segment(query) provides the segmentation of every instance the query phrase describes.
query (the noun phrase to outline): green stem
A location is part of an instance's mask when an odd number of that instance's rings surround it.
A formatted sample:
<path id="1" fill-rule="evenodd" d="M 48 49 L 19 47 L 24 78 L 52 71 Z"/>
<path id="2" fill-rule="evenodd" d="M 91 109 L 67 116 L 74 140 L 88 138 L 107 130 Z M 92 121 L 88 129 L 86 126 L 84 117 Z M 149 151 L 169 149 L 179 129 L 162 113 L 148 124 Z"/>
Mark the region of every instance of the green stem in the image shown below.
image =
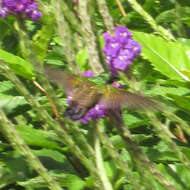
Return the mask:
<path id="1" fill-rule="evenodd" d="M 126 176 L 127 180 L 132 184 L 134 189 L 138 189 L 141 190 L 142 188 L 137 182 L 134 176 L 130 170 L 126 162 L 124 162 L 121 158 L 119 154 L 115 149 L 112 143 L 108 137 L 102 130 L 103 126 L 99 124 L 101 126 L 97 128 L 97 132 L 99 137 L 106 148 L 109 154 L 118 166 L 121 171 L 123 171 L 123 172 Z"/>
<path id="2" fill-rule="evenodd" d="M 95 36 L 93 32 L 91 24 L 90 17 L 88 13 L 87 4 L 88 4 L 88 0 L 84 1 L 85 0 L 79 0 L 79 6 L 78 13 L 82 23 L 83 33 L 84 34 L 83 36 L 85 43 L 86 44 L 89 57 L 89 65 L 90 65 L 92 69 L 95 74 L 95 75 L 99 75 L 100 73 L 104 72 L 104 70 L 101 64 L 98 54 L 96 41 Z"/>
<path id="3" fill-rule="evenodd" d="M 110 14 L 109 15 L 109 11 L 105 0 L 97 0 L 97 4 L 98 4 L 99 11 L 103 19 L 104 25 L 105 25 L 107 30 L 111 33 L 114 31 L 114 23 L 112 18 Z"/>
<path id="4" fill-rule="evenodd" d="M 91 145 L 87 141 L 85 137 L 82 133 L 78 127 L 75 123 L 71 123 L 69 127 L 70 128 L 71 128 L 73 133 L 74 133 L 75 136 L 76 134 L 77 139 L 76 139 L 79 145 L 80 143 L 82 147 L 84 147 L 86 155 L 88 155 L 88 156 L 93 158 L 94 156 L 94 151 Z"/>
<path id="5" fill-rule="evenodd" d="M 103 189 L 106 190 L 113 190 L 113 188 L 106 174 L 106 172 L 104 166 L 101 150 L 100 141 L 98 134 L 98 128 L 102 126 L 100 126 L 96 125 L 94 135 L 94 141 L 95 157 L 96 164 L 98 171 L 99 175 L 103 185 Z"/>
<path id="6" fill-rule="evenodd" d="M 190 169 L 190 161 L 188 159 L 179 148 L 176 144 L 171 138 L 173 136 L 171 132 L 169 131 L 167 126 L 163 125 L 155 116 L 154 113 L 148 112 L 148 111 L 146 112 L 148 116 L 151 120 L 154 127 L 159 137 L 170 147 L 171 151 L 175 153 L 179 159 L 183 164 L 183 165 L 187 167 L 187 169 Z"/>
<path id="7" fill-rule="evenodd" d="M 64 15 L 68 22 L 72 25 L 72 29 L 76 30 L 76 32 L 82 36 L 83 36 L 83 32 L 81 27 L 80 22 L 69 8 L 65 2 L 63 1 L 61 1 L 61 5 L 62 11 Z"/>
<path id="8" fill-rule="evenodd" d="M 169 182 L 160 172 L 155 166 L 154 164 L 150 162 L 150 161 L 146 155 L 136 143 L 132 138 L 130 133 L 124 125 L 117 125 L 118 128 L 127 146 L 127 150 L 128 150 L 133 160 L 138 163 L 142 167 L 137 167 L 141 170 L 140 173 L 143 174 L 143 168 L 147 170 L 158 182 L 159 183 L 167 190 L 177 190 L 174 185 Z"/>
<path id="9" fill-rule="evenodd" d="M 52 6 L 54 7 L 54 11 L 57 25 L 58 27 L 58 32 L 62 40 L 62 46 L 65 52 L 65 56 L 67 61 L 69 64 L 68 66 L 71 71 L 75 73 L 76 73 L 80 70 L 79 69 L 75 62 L 75 55 L 72 38 L 71 33 L 71 31 L 67 22 L 65 19 L 64 14 L 63 16 L 62 9 L 60 8 L 64 7 L 64 6 L 61 0 L 52 0 Z"/>
<path id="10" fill-rule="evenodd" d="M 62 190 L 61 186 L 54 180 L 54 178 L 49 175 L 47 169 L 45 168 L 44 167 L 38 159 L 38 158 L 34 156 L 30 149 L 26 144 L 22 138 L 18 133 L 12 124 L 6 117 L 2 110 L 0 108 L 0 121 L 1 129 L 4 134 L 8 139 L 14 148 L 20 152 L 20 154 L 21 154 L 26 157 L 30 165 L 44 180 L 47 184 L 50 189 L 55 190 Z"/>
<path id="11" fill-rule="evenodd" d="M 182 119 L 173 113 L 169 111 L 165 110 L 164 109 L 163 114 L 172 121 L 179 123 L 181 128 L 189 135 L 190 135 L 190 128 L 188 124 Z"/>
<path id="12" fill-rule="evenodd" d="M 161 26 L 157 25 L 157 24 L 154 19 L 153 19 L 151 15 L 148 14 L 136 0 L 127 0 L 128 2 L 136 12 L 140 14 L 150 25 L 156 33 L 157 33 L 163 37 L 167 40 L 174 40 L 175 42 L 175 39 L 173 35 L 171 34 L 169 30 L 167 30 Z"/>
<path id="13" fill-rule="evenodd" d="M 181 15 L 181 6 L 177 1 L 177 0 L 175 2 L 175 13 L 176 17 L 175 22 L 177 26 L 177 30 L 178 29 L 176 32 L 178 33 L 179 37 L 187 38 L 186 37 L 185 30 L 183 26 L 183 23 L 181 21 L 182 16 Z"/>

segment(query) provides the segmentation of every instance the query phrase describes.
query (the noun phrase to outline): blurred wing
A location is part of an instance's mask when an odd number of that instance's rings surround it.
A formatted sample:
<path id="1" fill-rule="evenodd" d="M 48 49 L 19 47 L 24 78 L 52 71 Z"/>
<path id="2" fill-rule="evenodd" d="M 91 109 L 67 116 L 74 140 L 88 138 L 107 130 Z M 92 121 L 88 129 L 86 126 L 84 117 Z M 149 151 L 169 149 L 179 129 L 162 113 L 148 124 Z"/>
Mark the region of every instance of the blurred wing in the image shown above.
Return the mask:
<path id="1" fill-rule="evenodd" d="M 61 85 L 63 89 L 64 90 L 68 93 L 72 92 L 74 88 L 78 85 L 79 81 L 78 78 L 80 78 L 76 75 L 70 74 L 62 71 L 58 69 L 46 68 L 45 69 L 45 73 L 49 79 Z"/>
<path id="2" fill-rule="evenodd" d="M 147 98 L 137 94 L 129 92 L 123 89 L 113 88 L 108 87 L 106 92 L 100 101 L 105 107 L 107 109 L 117 109 L 122 107 L 125 106 L 130 109 L 145 108 L 143 109 L 150 108 L 157 108 L 157 104 L 153 101 Z"/>

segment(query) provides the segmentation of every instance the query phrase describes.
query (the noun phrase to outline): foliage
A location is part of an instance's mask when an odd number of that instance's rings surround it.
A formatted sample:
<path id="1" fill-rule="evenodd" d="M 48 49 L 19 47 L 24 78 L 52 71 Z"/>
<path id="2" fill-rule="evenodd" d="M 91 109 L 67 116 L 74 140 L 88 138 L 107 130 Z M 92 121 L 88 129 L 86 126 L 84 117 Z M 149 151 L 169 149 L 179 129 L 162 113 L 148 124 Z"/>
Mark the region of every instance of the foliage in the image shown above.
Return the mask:
<path id="1" fill-rule="evenodd" d="M 38 0 L 38 8 L 42 17 L 38 20 L 20 16 L 19 11 L 6 15 L 6 19 L 0 17 L 0 154 L 0 189 L 26 189 L 30 190 L 47 189 L 57 190 L 61 189 L 76 190 L 88 189 L 121 190 L 141 189 L 168 190 L 185 190 L 190 189 L 190 143 L 190 131 L 189 127 L 190 119 L 190 44 L 189 40 L 190 20 L 190 3 L 186 1 L 171 0 L 167 1 L 162 0 L 158 1 L 150 0 L 140 1 L 128 0 L 114 1 L 109 0 L 103 1 L 85 1 L 81 0 L 63 1 Z M 63 113 L 67 106 L 65 92 L 58 86 L 49 82 L 43 72 L 43 66 L 49 65 L 79 74 L 90 69 L 100 76 L 90 79 L 98 83 L 105 84 L 110 76 L 103 51 L 104 44 L 102 34 L 106 32 L 112 33 L 115 26 L 125 26 L 132 32 L 133 38 L 142 46 L 142 52 L 133 62 L 128 72 L 120 72 L 116 80 L 127 90 L 150 97 L 163 106 L 155 111 L 122 110 L 122 116 L 125 126 L 121 128 L 107 118 L 89 122 L 85 124 L 65 118 Z M 24 14 L 28 13 L 26 8 Z"/>

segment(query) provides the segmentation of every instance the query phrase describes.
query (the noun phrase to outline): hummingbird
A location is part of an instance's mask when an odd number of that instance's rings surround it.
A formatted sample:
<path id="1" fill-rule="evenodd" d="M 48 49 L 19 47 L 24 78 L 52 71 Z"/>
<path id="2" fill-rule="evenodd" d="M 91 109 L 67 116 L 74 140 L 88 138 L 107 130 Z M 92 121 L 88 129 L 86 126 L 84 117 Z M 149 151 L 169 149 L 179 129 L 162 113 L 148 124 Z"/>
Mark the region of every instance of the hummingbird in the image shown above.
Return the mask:
<path id="1" fill-rule="evenodd" d="M 132 93 L 121 88 L 117 88 L 111 85 L 106 84 L 102 85 L 103 84 L 97 84 L 86 77 L 68 73 L 58 69 L 46 68 L 45 73 L 49 79 L 60 85 L 69 97 L 70 97 L 69 104 L 64 113 L 64 117 L 69 117 L 70 119 L 75 121 L 80 119 L 92 108 L 98 103 L 102 104 L 108 112 L 117 114 L 120 113 L 121 108 L 125 106 L 130 109 L 134 109 L 141 108 L 145 109 L 148 108 L 156 108 L 156 103 L 152 100 L 143 96 L 138 94 Z"/>

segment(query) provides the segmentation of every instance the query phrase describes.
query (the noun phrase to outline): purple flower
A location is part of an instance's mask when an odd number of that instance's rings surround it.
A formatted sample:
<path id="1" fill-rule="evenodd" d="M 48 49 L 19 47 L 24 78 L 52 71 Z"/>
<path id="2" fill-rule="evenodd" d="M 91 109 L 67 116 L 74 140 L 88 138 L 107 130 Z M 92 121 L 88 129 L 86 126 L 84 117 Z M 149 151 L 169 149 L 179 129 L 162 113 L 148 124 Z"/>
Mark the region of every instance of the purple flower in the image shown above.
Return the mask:
<path id="1" fill-rule="evenodd" d="M 34 10 L 33 11 L 28 14 L 28 16 L 32 19 L 30 20 L 37 21 L 42 15 L 42 13 L 40 11 Z"/>
<path id="2" fill-rule="evenodd" d="M 27 15 L 28 17 L 34 21 L 38 20 L 42 15 L 42 13 L 37 10 L 38 3 L 33 0 L 2 0 L 2 2 L 0 4 L 1 7 L 0 12 L 0 16 L 3 18 L 5 18 L 7 14 L 13 14 L 11 15 L 20 14 Z"/>
<path id="3" fill-rule="evenodd" d="M 7 14 L 8 14 L 8 10 L 5 6 L 5 8 L 1 8 L 0 6 L 0 16 L 4 19 L 5 19 Z"/>
<path id="4" fill-rule="evenodd" d="M 103 49 L 106 56 L 106 62 L 110 70 L 110 74 L 114 76 L 118 76 L 118 71 L 125 71 L 129 65 L 130 66 L 132 64 L 133 60 L 141 51 L 141 47 L 139 43 L 133 40 L 132 39 L 132 33 L 124 26 L 119 26 L 115 28 L 114 33 L 115 31 L 114 36 L 112 36 L 108 33 L 104 33 L 103 35 L 105 43 L 104 49 Z"/>
<path id="5" fill-rule="evenodd" d="M 88 123 L 89 120 L 95 120 L 99 118 L 103 118 L 107 116 L 106 113 L 106 111 L 104 107 L 101 103 L 99 103 L 94 106 L 96 107 L 91 108 L 86 114 L 84 117 L 79 120 L 78 121 L 85 124 Z"/>
<path id="6" fill-rule="evenodd" d="M 112 83 L 112 87 L 113 86 L 117 88 L 123 88 L 123 85 L 115 81 Z"/>
<path id="7" fill-rule="evenodd" d="M 131 39 L 130 39 L 126 45 L 125 44 L 125 48 L 132 52 L 133 52 L 134 57 L 139 55 L 142 49 L 141 45 L 137 42 Z"/>
<path id="8" fill-rule="evenodd" d="M 127 40 L 132 38 L 132 33 L 124 26 L 119 26 L 115 28 L 115 33 L 116 39 L 120 42 L 125 45 L 125 44 L 129 41 Z"/>
<path id="9" fill-rule="evenodd" d="M 117 39 L 115 38 L 111 38 L 113 39 L 107 40 L 107 42 L 104 48 L 104 53 L 108 56 L 116 57 L 121 47 L 121 45 Z"/>
<path id="10" fill-rule="evenodd" d="M 94 75 L 93 71 L 92 70 L 88 70 L 85 72 L 79 74 L 82 76 L 89 77 L 93 77 Z"/>

